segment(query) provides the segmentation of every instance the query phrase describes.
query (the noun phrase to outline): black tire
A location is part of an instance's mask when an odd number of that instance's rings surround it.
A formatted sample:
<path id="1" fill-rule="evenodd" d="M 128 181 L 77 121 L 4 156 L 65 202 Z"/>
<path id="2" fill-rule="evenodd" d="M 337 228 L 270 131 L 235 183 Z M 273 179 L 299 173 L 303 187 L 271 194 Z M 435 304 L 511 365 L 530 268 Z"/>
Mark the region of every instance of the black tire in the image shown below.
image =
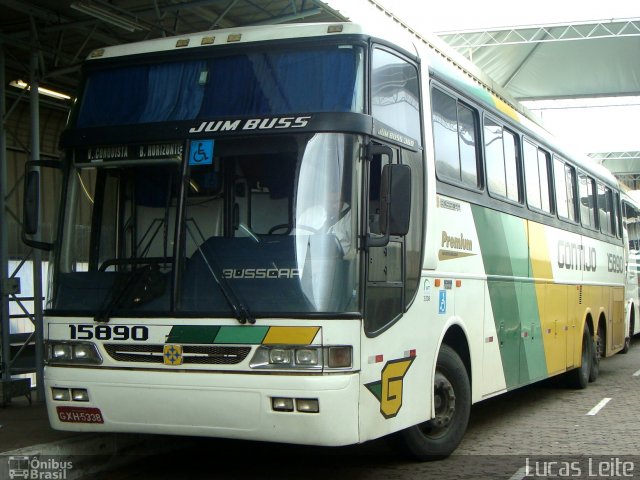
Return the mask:
<path id="1" fill-rule="evenodd" d="M 604 351 L 604 329 L 600 324 L 597 329 L 597 339 L 591 344 L 593 345 L 592 352 L 592 359 L 591 372 L 589 376 L 589 381 L 594 382 L 598 378 L 599 374 L 600 359 L 602 358 Z"/>
<path id="2" fill-rule="evenodd" d="M 633 322 L 631 319 L 630 322 L 628 335 L 625 339 L 624 345 L 622 351 L 621 349 L 621 353 L 625 354 L 629 352 L 631 342 L 631 338 L 633 335 L 633 331 L 634 327 Z"/>
<path id="3" fill-rule="evenodd" d="M 623 354 L 629 353 L 628 352 L 630 348 L 630 336 L 626 336 L 625 339 L 623 349 L 619 352 Z"/>
<path id="4" fill-rule="evenodd" d="M 593 342 L 587 325 L 585 324 L 583 331 L 581 347 L 581 365 L 577 368 L 567 372 L 567 382 L 571 388 L 582 389 L 586 388 L 590 380 L 593 367 Z"/>
<path id="5" fill-rule="evenodd" d="M 435 418 L 420 424 L 408 428 L 398 433 L 396 437 L 403 451 L 415 460 L 424 461 L 441 459 L 450 455 L 457 447 L 465 434 L 470 414 L 471 398 L 471 390 L 469 378 L 464 364 L 457 353 L 447 345 L 443 345 L 438 355 L 434 385 Z"/>

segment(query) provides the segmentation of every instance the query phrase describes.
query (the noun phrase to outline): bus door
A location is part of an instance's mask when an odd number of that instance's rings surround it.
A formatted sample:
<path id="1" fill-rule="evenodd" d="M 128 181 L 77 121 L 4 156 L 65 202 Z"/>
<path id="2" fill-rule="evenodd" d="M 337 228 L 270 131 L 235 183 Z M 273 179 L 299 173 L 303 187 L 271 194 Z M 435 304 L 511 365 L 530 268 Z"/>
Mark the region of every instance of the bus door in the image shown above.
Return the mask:
<path id="1" fill-rule="evenodd" d="M 362 369 L 361 376 L 364 386 L 371 394 L 361 396 L 361 415 L 362 439 L 372 438 L 426 420 L 425 400 L 430 394 L 423 370 L 429 357 L 417 342 L 417 316 L 403 316 L 406 305 L 405 291 L 415 293 L 417 281 L 406 264 L 407 257 L 413 258 L 415 264 L 420 265 L 420 260 L 412 255 L 412 228 L 420 228 L 421 223 L 412 209 L 421 196 L 414 181 L 420 178 L 419 168 L 411 162 L 411 153 L 407 153 L 408 161 L 403 163 L 400 149 L 384 145 L 374 145 L 370 152 L 364 179 L 364 215 L 362 227 L 366 244 L 363 257 L 364 313 L 364 332 L 367 337 L 362 346 Z M 412 190 L 416 190 L 416 198 L 412 198 Z M 411 365 L 423 363 L 419 368 Z"/>
<path id="2" fill-rule="evenodd" d="M 374 334 L 382 330 L 402 314 L 403 309 L 404 287 L 403 275 L 404 237 L 396 236 L 390 236 L 388 244 L 381 246 L 371 246 L 367 247 L 365 273 L 366 277 L 365 308 L 365 328 L 368 334 Z M 385 165 L 397 164 L 399 160 L 399 151 L 395 148 L 388 148 L 387 153 L 379 153 L 373 154 L 369 163 L 368 182 L 367 233 L 374 236 L 383 234 L 380 222 L 381 194 L 382 171 Z"/>

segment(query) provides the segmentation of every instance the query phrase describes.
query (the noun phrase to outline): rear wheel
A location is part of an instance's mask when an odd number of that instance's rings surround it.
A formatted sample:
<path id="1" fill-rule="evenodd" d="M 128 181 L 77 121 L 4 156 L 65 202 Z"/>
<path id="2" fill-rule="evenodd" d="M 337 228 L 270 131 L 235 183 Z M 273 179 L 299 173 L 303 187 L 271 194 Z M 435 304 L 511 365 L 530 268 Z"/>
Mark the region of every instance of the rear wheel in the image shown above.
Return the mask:
<path id="1" fill-rule="evenodd" d="M 628 335 L 625 339 L 624 345 L 622 351 L 621 349 L 621 353 L 625 354 L 628 353 L 628 352 L 630 348 L 631 338 L 633 335 L 633 331 L 634 329 L 633 318 L 630 322 Z"/>
<path id="2" fill-rule="evenodd" d="M 464 364 L 457 353 L 447 345 L 443 345 L 438 356 L 434 381 L 434 401 L 435 417 L 421 424 L 413 426 L 398 433 L 397 438 L 404 452 L 408 453 L 412 458 L 423 461 L 440 459 L 448 456 L 457 448 L 465 433 L 470 415 L 471 393 L 469 378 Z"/>
<path id="3" fill-rule="evenodd" d="M 628 353 L 630 346 L 630 336 L 629 336 L 625 338 L 625 340 L 623 348 L 621 351 L 622 354 L 624 354 Z"/>
<path id="4" fill-rule="evenodd" d="M 604 328 L 599 324 L 597 331 L 597 336 L 596 341 L 592 343 L 593 347 L 592 352 L 592 361 L 591 372 L 589 376 L 589 381 L 594 382 L 598 378 L 599 374 L 599 366 L 600 360 L 603 355 L 604 351 Z"/>
<path id="5" fill-rule="evenodd" d="M 592 360 L 593 358 L 593 342 L 587 325 L 585 323 L 582 339 L 581 364 L 579 367 L 566 373 L 568 384 L 572 387 L 578 389 L 582 389 L 586 388 L 590 380 L 593 366 Z"/>

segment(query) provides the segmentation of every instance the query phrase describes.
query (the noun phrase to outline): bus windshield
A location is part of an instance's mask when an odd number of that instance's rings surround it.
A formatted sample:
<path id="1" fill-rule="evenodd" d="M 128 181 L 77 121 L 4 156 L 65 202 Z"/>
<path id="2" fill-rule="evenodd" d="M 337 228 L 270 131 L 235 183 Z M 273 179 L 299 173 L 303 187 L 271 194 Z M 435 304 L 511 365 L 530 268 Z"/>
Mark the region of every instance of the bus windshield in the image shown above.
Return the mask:
<path id="1" fill-rule="evenodd" d="M 328 45 L 320 47 L 310 46 L 303 50 L 291 50 L 271 49 L 267 51 L 258 50 L 203 59 L 137 64 L 105 68 L 96 68 L 87 72 L 75 122 L 75 128 L 85 128 L 214 118 L 219 116 L 270 115 L 316 112 L 353 112 L 362 113 L 364 109 L 362 48 L 351 45 Z"/>
<path id="2" fill-rule="evenodd" d="M 77 163 L 69 178 L 54 285 L 48 308 L 62 312 L 84 312 L 106 322 L 110 317 L 184 313 L 193 316 L 234 316 L 243 321 L 256 316 L 357 312 L 359 308 L 357 247 L 357 159 L 363 149 L 361 136 L 335 133 L 302 134 L 246 138 L 225 138 L 214 141 L 194 140 L 189 144 L 107 146 L 88 155 L 108 154 L 117 159 L 109 161 Z M 182 158 L 187 149 L 200 159 L 195 163 Z M 153 150 L 154 159 L 140 160 Z"/>

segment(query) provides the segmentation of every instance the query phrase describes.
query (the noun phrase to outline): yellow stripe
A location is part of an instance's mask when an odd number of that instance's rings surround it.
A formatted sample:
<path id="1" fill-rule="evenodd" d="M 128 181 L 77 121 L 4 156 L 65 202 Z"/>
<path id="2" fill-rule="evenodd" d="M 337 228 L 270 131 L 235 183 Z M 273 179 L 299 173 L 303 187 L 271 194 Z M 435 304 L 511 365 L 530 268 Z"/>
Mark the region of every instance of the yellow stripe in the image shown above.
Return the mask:
<path id="1" fill-rule="evenodd" d="M 520 123 L 521 122 L 519 114 L 510 106 L 493 94 L 492 97 L 497 109 L 511 118 Z"/>
<path id="2" fill-rule="evenodd" d="M 528 222 L 532 275 L 536 279 L 535 288 L 547 369 L 549 375 L 566 370 L 566 348 L 567 300 L 568 289 L 566 285 L 553 285 L 553 275 L 544 226 L 533 222 Z"/>
<path id="3" fill-rule="evenodd" d="M 294 345 L 306 345 L 311 344 L 321 327 L 270 327 L 270 328 L 262 343 L 265 344 Z"/>
<path id="4" fill-rule="evenodd" d="M 553 280 L 553 274 L 547 244 L 544 225 L 532 222 L 528 222 L 529 244 L 532 270 L 532 276 L 537 279 L 549 280 Z"/>

